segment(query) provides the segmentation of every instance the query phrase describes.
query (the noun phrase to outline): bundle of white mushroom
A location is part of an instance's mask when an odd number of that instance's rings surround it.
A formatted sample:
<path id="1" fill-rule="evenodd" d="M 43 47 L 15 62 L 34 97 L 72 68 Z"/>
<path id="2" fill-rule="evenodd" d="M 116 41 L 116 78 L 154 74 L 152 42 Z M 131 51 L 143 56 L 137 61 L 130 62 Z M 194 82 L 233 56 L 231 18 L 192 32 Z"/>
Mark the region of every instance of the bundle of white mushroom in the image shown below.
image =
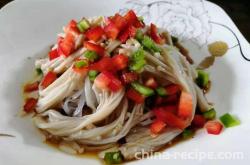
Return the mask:
<path id="1" fill-rule="evenodd" d="M 131 10 L 124 16 L 117 14 L 109 18 L 100 17 L 89 19 L 84 18 L 79 22 L 71 21 L 69 25 L 64 28 L 64 33 L 59 35 L 58 41 L 51 50 L 48 57 L 36 60 L 36 67 L 41 69 L 43 77 L 39 85 L 38 100 L 36 106 L 36 114 L 34 118 L 34 123 L 46 136 L 48 140 L 56 141 L 61 149 L 72 154 L 78 154 L 90 151 L 97 151 L 101 159 L 108 159 L 107 153 L 118 153 L 126 160 L 134 159 L 136 153 L 141 151 L 148 152 L 158 150 L 170 142 L 190 126 L 197 109 L 203 112 L 211 108 L 204 95 L 203 89 L 197 85 L 197 72 L 190 60 L 189 55 L 180 50 L 180 43 L 165 31 L 157 29 L 155 25 L 146 26 Z"/>

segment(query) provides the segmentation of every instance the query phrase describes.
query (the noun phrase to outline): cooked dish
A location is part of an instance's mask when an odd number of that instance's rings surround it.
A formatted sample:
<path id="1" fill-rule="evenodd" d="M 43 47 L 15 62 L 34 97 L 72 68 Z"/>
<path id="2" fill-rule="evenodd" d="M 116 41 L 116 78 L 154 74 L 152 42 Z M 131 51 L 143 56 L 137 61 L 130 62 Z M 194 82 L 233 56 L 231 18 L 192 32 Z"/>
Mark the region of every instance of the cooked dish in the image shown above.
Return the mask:
<path id="1" fill-rule="evenodd" d="M 180 135 L 185 138 L 192 136 L 195 129 L 203 127 L 206 121 L 215 119 L 215 111 L 212 104 L 209 104 L 205 96 L 205 92 L 211 84 L 207 73 L 201 69 L 197 69 L 187 49 L 180 43 L 176 37 L 170 35 L 166 30 L 158 28 L 153 24 L 146 26 L 141 17 L 137 17 L 134 11 L 130 10 L 123 16 L 118 13 L 111 17 L 84 18 L 78 22 L 72 20 L 58 36 L 57 42 L 52 47 L 47 57 L 36 60 L 35 65 L 40 76 L 36 81 L 25 86 L 24 91 L 28 95 L 24 107 L 26 113 L 34 112 L 33 118 L 35 125 L 45 135 L 47 140 L 58 145 L 60 149 L 73 154 L 83 154 L 90 151 L 96 151 L 99 157 L 110 164 L 120 163 L 124 160 L 130 160 L 135 158 L 135 154 L 142 151 L 146 152 L 157 151 Z M 210 121 L 207 125 L 208 132 L 212 134 L 219 134 L 222 128 L 222 124 L 216 121 Z"/>

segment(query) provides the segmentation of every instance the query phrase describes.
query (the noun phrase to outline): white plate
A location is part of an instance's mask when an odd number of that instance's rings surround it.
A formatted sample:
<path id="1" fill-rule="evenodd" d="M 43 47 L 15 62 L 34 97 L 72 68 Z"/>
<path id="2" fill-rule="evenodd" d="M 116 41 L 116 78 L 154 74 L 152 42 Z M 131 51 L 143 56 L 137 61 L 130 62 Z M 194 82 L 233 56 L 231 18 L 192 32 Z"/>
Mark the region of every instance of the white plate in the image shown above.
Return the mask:
<path id="1" fill-rule="evenodd" d="M 155 22 L 160 26 L 164 27 L 170 30 L 172 34 L 182 36 L 184 43 L 191 43 L 191 41 L 196 44 L 190 44 L 191 52 L 197 61 L 203 58 L 207 53 L 203 45 L 218 40 L 226 41 L 231 48 L 223 58 L 218 59 L 213 67 L 210 71 L 213 84 L 209 96 L 209 100 L 215 103 L 215 107 L 219 116 L 227 111 L 238 116 L 242 123 L 240 126 L 224 130 L 220 136 L 207 135 L 204 130 L 199 131 L 195 138 L 181 143 L 165 151 L 163 154 L 169 153 L 169 159 L 150 159 L 128 163 L 129 164 L 184 164 L 225 164 L 229 165 L 242 164 L 249 164 L 250 156 L 250 84 L 250 75 L 248 71 L 250 70 L 250 49 L 249 44 L 239 31 L 232 21 L 221 8 L 209 2 L 197 0 L 187 1 L 178 1 L 174 0 L 170 1 L 140 1 L 134 0 L 128 1 L 108 0 L 103 1 L 97 0 L 93 0 L 89 1 L 85 0 L 17 0 L 2 8 L 0 12 L 0 101 L 1 108 L 0 123 L 0 133 L 7 133 L 17 136 L 14 138 L 0 137 L 0 164 L 11 165 L 35 165 L 56 164 L 65 165 L 72 164 L 76 165 L 89 164 L 101 164 L 96 160 L 88 158 L 83 158 L 67 155 L 42 143 L 40 135 L 29 120 L 24 119 L 17 116 L 18 111 L 22 108 L 22 104 L 21 85 L 31 77 L 33 70 L 35 57 L 42 52 L 46 55 L 46 49 L 51 43 L 55 42 L 56 34 L 61 31 L 61 27 L 67 23 L 71 18 L 79 19 L 83 16 L 107 15 L 111 15 L 118 11 L 125 11 L 119 9 L 131 8 L 135 9 L 138 13 L 144 15 L 147 23 L 151 22 Z M 200 51 L 192 51 L 197 48 Z"/>

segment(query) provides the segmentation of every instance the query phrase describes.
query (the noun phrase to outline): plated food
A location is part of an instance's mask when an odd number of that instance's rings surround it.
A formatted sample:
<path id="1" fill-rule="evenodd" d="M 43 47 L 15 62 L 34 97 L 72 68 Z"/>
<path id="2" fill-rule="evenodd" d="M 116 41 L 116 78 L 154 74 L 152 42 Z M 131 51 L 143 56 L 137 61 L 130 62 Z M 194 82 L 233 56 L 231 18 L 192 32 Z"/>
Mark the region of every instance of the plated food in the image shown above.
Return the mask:
<path id="1" fill-rule="evenodd" d="M 125 160 L 135 159 L 135 155 L 142 151 L 149 152 L 159 150 L 180 135 L 184 138 L 192 137 L 194 130 L 205 126 L 209 134 L 219 134 L 224 126 L 219 121 L 208 121 L 214 119 L 216 115 L 215 109 L 206 99 L 205 94 L 211 84 L 208 73 L 202 70 L 211 65 L 204 65 L 197 67 L 187 49 L 180 43 L 176 37 L 170 35 L 166 30 L 158 28 L 153 23 L 148 26 L 144 24 L 143 18 L 137 16 L 133 10 L 129 10 L 125 15 L 116 14 L 110 17 L 84 18 L 78 22 L 72 19 L 67 26 L 63 28 L 63 33 L 58 35 L 57 43 L 53 45 L 47 57 L 36 60 L 35 65 L 39 75 L 35 82 L 26 85 L 24 89 L 27 97 L 24 107 L 26 113 L 36 112 L 33 118 L 36 127 L 46 136 L 46 140 L 58 145 L 60 149 L 73 154 L 81 154 L 94 151 L 109 164 L 120 163 Z M 228 113 L 224 119 L 231 127 L 240 123 Z M 216 56 L 222 56 L 216 51 Z"/>

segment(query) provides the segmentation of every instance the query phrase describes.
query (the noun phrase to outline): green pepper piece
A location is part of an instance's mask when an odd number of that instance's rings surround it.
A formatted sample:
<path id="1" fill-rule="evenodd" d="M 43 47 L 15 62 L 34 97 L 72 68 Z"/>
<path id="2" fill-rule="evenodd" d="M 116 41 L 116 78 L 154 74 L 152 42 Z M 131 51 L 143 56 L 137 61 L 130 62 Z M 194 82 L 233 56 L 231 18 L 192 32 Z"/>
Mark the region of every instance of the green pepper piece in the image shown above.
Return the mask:
<path id="1" fill-rule="evenodd" d="M 135 82 L 131 83 L 131 84 L 134 89 L 140 93 L 145 96 L 150 96 L 154 95 L 154 90 L 138 83 L 139 82 Z"/>
<path id="2" fill-rule="evenodd" d="M 206 87 L 208 85 L 209 81 L 209 74 L 202 70 L 197 70 L 198 76 L 196 79 L 196 81 L 197 85 L 201 87 L 202 88 Z"/>
<path id="3" fill-rule="evenodd" d="M 87 30 L 90 26 L 87 20 L 85 19 L 81 20 L 77 25 L 77 29 L 78 28 L 80 32 L 83 32 Z"/>
<path id="4" fill-rule="evenodd" d="M 93 82 L 97 76 L 99 72 L 95 70 L 90 70 L 88 73 L 88 74 L 90 81 L 92 81 Z"/>
<path id="5" fill-rule="evenodd" d="M 146 63 L 145 60 L 142 60 L 138 61 L 130 65 L 129 68 L 131 71 L 135 71 L 138 72 L 144 67 Z"/>
<path id="6" fill-rule="evenodd" d="M 167 92 L 165 88 L 163 87 L 158 87 L 156 90 L 157 94 L 160 96 L 167 96 Z"/>
<path id="7" fill-rule="evenodd" d="M 236 126 L 240 124 L 240 121 L 228 113 L 224 114 L 224 115 L 220 117 L 220 120 L 226 128 Z"/>
<path id="8" fill-rule="evenodd" d="M 106 152 L 104 157 L 104 161 L 108 164 L 118 164 L 122 163 L 123 159 L 122 155 L 120 151 L 116 152 Z"/>
<path id="9" fill-rule="evenodd" d="M 144 50 L 141 48 L 140 47 L 137 51 L 132 54 L 132 59 L 133 61 L 142 60 L 145 58 Z"/>
<path id="10" fill-rule="evenodd" d="M 99 58 L 98 54 L 97 53 L 93 51 L 88 50 L 84 52 L 84 56 L 90 61 L 93 62 Z"/>
<path id="11" fill-rule="evenodd" d="M 215 118 L 216 116 L 216 112 L 214 108 L 211 108 L 211 109 L 203 113 L 204 118 L 208 120 L 211 120 Z"/>
<path id="12" fill-rule="evenodd" d="M 88 62 L 85 60 L 80 60 L 75 62 L 75 66 L 76 68 L 80 68 L 84 67 L 88 65 Z"/>
<path id="13" fill-rule="evenodd" d="M 153 40 L 149 37 L 148 36 L 144 36 L 142 41 L 142 45 L 149 50 L 152 50 L 154 52 L 159 52 L 162 50 L 158 47 L 157 47 Z"/>
<path id="14" fill-rule="evenodd" d="M 183 139 L 187 139 L 193 137 L 194 133 L 194 131 L 190 129 L 185 129 L 182 133 L 182 135 Z"/>
<path id="15" fill-rule="evenodd" d="M 139 49 L 135 52 L 132 54 L 130 63 L 129 68 L 132 71 L 138 72 L 142 70 L 141 69 L 145 66 L 146 62 L 145 59 L 144 50 L 141 48 Z"/>

